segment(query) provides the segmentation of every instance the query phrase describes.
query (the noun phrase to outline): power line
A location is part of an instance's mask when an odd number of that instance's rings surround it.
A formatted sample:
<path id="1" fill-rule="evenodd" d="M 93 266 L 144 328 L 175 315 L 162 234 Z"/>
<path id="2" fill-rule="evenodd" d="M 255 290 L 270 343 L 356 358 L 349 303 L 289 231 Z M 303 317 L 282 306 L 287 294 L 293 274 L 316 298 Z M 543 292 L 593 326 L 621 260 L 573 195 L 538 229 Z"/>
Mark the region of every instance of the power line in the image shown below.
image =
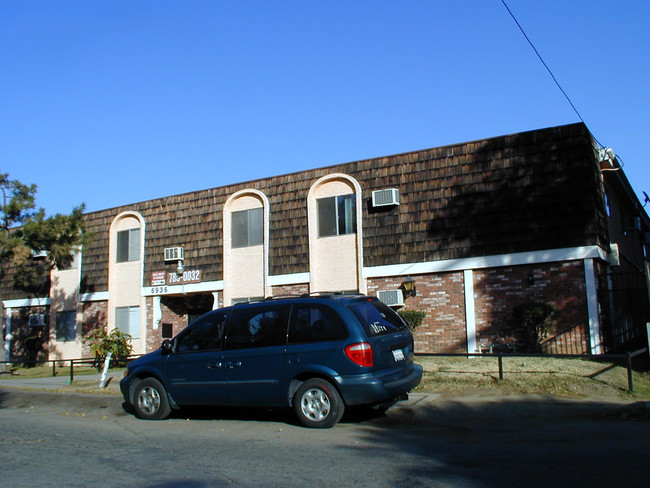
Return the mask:
<path id="1" fill-rule="evenodd" d="M 501 2 L 506 9 L 513 20 L 528 43 L 535 53 L 538 58 L 549 74 L 556 85 L 570 105 L 582 123 L 587 125 L 585 121 L 573 103 L 568 95 L 562 87 L 551 70 L 522 27 L 507 4 L 505 0 L 501 0 Z M 593 134 L 592 135 L 595 141 L 601 148 L 606 148 Z M 620 156 L 616 156 L 623 167 L 624 163 Z"/>
<path id="2" fill-rule="evenodd" d="M 560 84 L 551 70 L 542 57 L 510 9 L 506 3 L 505 0 L 501 0 L 502 3 L 531 47 L 551 77 L 574 111 L 579 118 L 581 122 L 586 124 L 583 118 L 565 91 Z"/>

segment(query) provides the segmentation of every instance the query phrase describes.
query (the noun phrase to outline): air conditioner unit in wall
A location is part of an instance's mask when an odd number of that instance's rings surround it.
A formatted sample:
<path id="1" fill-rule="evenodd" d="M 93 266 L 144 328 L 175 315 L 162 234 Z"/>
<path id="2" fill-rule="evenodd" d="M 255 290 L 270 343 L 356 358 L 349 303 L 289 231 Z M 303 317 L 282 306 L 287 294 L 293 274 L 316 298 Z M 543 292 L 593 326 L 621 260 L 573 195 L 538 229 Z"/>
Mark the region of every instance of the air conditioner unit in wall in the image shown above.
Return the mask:
<path id="1" fill-rule="evenodd" d="M 164 248 L 164 261 L 184 261 L 184 247 L 172 247 L 170 248 Z"/>
<path id="2" fill-rule="evenodd" d="M 397 290 L 386 290 L 377 292 L 377 298 L 384 303 L 389 306 L 404 306 L 403 292 L 398 288 Z"/>
<path id="3" fill-rule="evenodd" d="M 45 314 L 43 313 L 36 313 L 34 314 L 30 314 L 28 317 L 28 322 L 29 326 L 44 326 L 45 324 Z"/>
<path id="4" fill-rule="evenodd" d="M 392 206 L 399 205 L 399 190 L 394 188 L 389 188 L 391 189 L 376 190 L 372 192 L 372 206 L 375 207 L 388 206 Z"/>

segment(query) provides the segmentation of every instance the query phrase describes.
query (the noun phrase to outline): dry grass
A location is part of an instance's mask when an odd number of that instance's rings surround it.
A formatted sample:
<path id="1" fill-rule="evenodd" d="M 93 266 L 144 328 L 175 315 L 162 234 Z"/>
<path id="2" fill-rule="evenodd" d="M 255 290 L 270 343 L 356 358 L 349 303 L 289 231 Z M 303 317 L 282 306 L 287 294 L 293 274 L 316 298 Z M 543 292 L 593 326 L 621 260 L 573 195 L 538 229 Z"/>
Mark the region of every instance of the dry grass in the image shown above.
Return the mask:
<path id="1" fill-rule="evenodd" d="M 566 398 L 595 398 L 603 400 L 623 400 L 650 399 L 650 374 L 642 372 L 633 372 L 634 394 L 628 390 L 628 378 L 626 368 L 608 363 L 576 359 L 538 358 L 503 358 L 504 379 L 499 381 L 499 370 L 497 358 L 469 357 L 416 357 L 416 361 L 424 367 L 425 373 L 418 391 L 435 392 L 451 395 L 462 395 L 487 393 L 507 395 L 518 394 L 544 394 Z"/>
<path id="2" fill-rule="evenodd" d="M 424 367 L 425 373 L 417 392 L 444 393 L 448 396 L 491 394 L 499 395 L 538 394 L 566 398 L 620 401 L 650 400 L 650 373 L 634 371 L 634 394 L 628 390 L 627 369 L 610 363 L 575 359 L 541 358 L 503 358 L 504 380 L 499 380 L 498 359 L 493 357 L 443 357 L 417 356 L 416 361 Z M 113 378 L 106 389 L 98 389 L 96 379 L 85 380 L 84 376 L 98 373 L 97 369 L 85 365 L 74 367 L 74 383 L 66 386 L 64 391 L 78 391 L 107 394 L 119 394 L 119 378 Z M 31 378 L 52 376 L 52 367 L 17 368 L 12 375 L 3 375 L 3 378 Z M 69 367 L 57 367 L 57 376 L 69 376 Z M 122 368 L 110 369 L 121 372 Z"/>
<path id="3" fill-rule="evenodd" d="M 41 378 L 53 376 L 53 370 L 52 366 L 37 366 L 33 367 L 29 367 L 11 368 L 11 375 L 3 376 L 3 378 Z M 74 377 L 78 376 L 98 374 L 98 370 L 90 365 L 85 364 L 83 365 L 74 365 Z M 70 376 L 70 366 L 56 366 L 55 370 L 56 376 Z"/>

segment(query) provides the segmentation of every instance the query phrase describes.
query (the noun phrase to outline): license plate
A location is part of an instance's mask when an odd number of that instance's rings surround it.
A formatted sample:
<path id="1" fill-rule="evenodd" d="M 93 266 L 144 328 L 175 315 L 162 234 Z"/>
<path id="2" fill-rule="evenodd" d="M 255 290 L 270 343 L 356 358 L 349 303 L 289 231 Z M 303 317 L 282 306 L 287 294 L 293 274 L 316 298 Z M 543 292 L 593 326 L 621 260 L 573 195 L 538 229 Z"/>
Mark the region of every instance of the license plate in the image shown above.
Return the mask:
<path id="1" fill-rule="evenodd" d="M 393 355 L 395 361 L 401 361 L 405 359 L 405 357 L 404 353 L 402 349 L 397 349 L 392 351 Z"/>

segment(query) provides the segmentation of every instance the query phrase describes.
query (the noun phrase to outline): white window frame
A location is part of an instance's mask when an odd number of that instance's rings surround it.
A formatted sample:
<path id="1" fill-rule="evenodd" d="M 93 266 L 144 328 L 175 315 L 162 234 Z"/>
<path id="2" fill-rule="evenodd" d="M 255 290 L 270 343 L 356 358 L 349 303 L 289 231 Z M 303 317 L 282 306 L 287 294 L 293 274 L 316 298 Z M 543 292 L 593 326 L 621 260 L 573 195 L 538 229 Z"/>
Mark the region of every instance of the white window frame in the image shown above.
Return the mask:
<path id="1" fill-rule="evenodd" d="M 130 335 L 132 339 L 138 339 L 140 336 L 140 306 L 124 306 L 115 308 L 115 327 L 124 333 Z"/>

